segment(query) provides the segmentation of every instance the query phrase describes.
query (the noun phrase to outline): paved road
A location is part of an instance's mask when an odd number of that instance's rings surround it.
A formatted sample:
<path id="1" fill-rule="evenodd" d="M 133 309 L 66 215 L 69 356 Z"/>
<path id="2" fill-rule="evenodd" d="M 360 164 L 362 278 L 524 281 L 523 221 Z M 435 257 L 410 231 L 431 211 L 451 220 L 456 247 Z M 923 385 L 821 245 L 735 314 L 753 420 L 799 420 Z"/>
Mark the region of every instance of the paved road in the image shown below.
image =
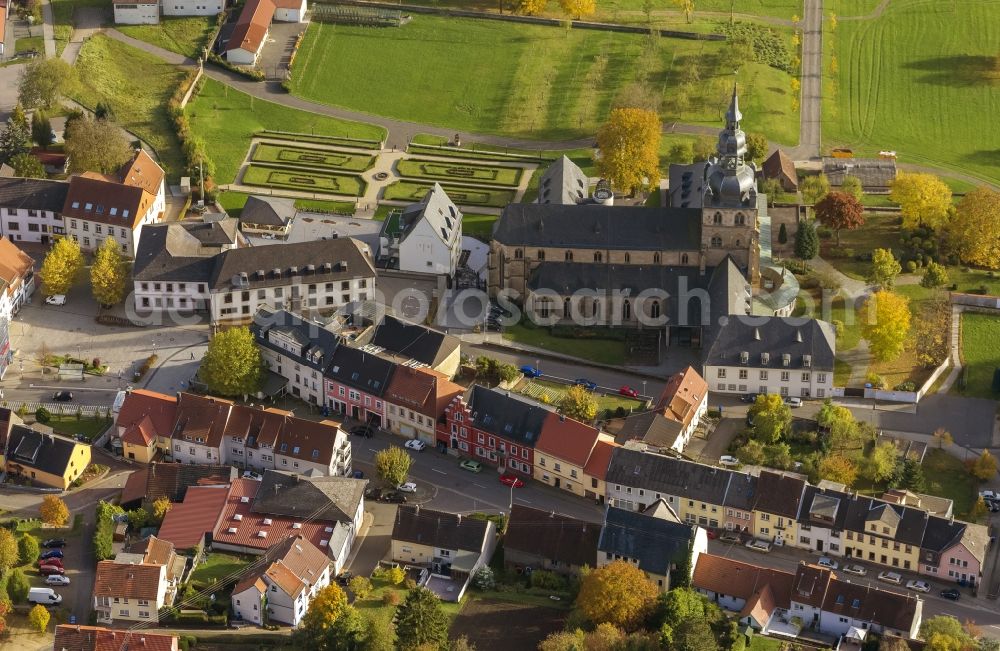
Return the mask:
<path id="1" fill-rule="evenodd" d="M 797 160 L 804 160 L 819 157 L 821 144 L 821 111 L 823 59 L 822 55 L 823 41 L 822 35 L 823 9 L 822 0 L 805 0 L 802 36 L 802 55 L 800 117 L 800 136 L 799 145 L 791 151 L 790 155 Z"/>

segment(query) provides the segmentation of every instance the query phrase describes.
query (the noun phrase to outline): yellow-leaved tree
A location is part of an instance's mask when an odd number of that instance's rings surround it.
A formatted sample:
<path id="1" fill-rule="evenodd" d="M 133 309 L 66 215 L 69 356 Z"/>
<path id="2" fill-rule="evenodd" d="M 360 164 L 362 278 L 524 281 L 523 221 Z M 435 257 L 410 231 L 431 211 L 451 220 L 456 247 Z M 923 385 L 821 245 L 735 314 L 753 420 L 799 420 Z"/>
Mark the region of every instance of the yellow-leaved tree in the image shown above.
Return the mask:
<path id="1" fill-rule="evenodd" d="M 908 299 L 888 290 L 881 290 L 873 294 L 863 303 L 860 313 L 861 334 L 868 341 L 871 353 L 877 361 L 891 361 L 897 358 L 902 352 L 910 331 L 911 315 Z"/>
<path id="2" fill-rule="evenodd" d="M 91 268 L 91 281 L 93 297 L 103 306 L 111 306 L 119 303 L 124 299 L 126 281 L 128 274 L 128 269 L 117 242 L 114 238 L 108 237 L 102 244 L 96 253 Z"/>
<path id="3" fill-rule="evenodd" d="M 987 187 L 978 187 L 964 196 L 957 204 L 955 214 L 944 229 L 944 233 L 948 246 L 964 263 L 992 268 L 1000 267 L 1000 193 Z"/>
<path id="4" fill-rule="evenodd" d="M 923 226 L 936 229 L 945 223 L 952 205 L 952 193 L 950 188 L 934 174 L 898 172 L 897 178 L 890 183 L 890 199 L 900 205 L 904 228 L 912 228 Z"/>
<path id="5" fill-rule="evenodd" d="M 518 12 L 525 15 L 537 15 L 543 12 L 547 5 L 547 0 L 520 0 L 518 7 Z"/>
<path id="6" fill-rule="evenodd" d="M 821 460 L 818 467 L 818 471 L 820 478 L 834 482 L 842 483 L 846 486 L 851 487 L 856 480 L 858 475 L 858 468 L 854 461 L 841 454 L 830 454 L 824 456 Z"/>
<path id="7" fill-rule="evenodd" d="M 57 240 L 44 259 L 41 270 L 43 293 L 48 296 L 62 294 L 66 294 L 72 286 L 84 262 L 82 253 L 78 244 L 71 239 L 64 237 Z"/>
<path id="8" fill-rule="evenodd" d="M 559 4 L 565 14 L 577 20 L 593 15 L 596 10 L 596 4 L 595 0 L 559 0 Z"/>
<path id="9" fill-rule="evenodd" d="M 694 0 L 673 0 L 674 3 L 680 11 L 684 13 L 687 22 L 691 23 L 695 6 Z"/>
<path id="10" fill-rule="evenodd" d="M 70 512 L 66 504 L 62 499 L 55 495 L 46 495 L 43 499 L 40 508 L 40 517 L 44 523 L 54 526 L 64 526 L 68 521 L 70 516 Z"/>
<path id="11" fill-rule="evenodd" d="M 598 167 L 602 176 L 611 182 L 614 187 L 630 193 L 645 187 L 657 187 L 660 179 L 659 152 L 661 137 L 661 127 L 658 114 L 651 110 L 634 108 L 617 108 L 612 110 L 608 120 L 598 131 L 597 140 L 600 156 Z"/>
<path id="12" fill-rule="evenodd" d="M 594 624 L 609 623 L 627 631 L 632 630 L 639 626 L 658 596 L 658 588 L 636 567 L 623 561 L 617 561 L 591 571 L 582 579 L 576 602 L 577 607 Z"/>

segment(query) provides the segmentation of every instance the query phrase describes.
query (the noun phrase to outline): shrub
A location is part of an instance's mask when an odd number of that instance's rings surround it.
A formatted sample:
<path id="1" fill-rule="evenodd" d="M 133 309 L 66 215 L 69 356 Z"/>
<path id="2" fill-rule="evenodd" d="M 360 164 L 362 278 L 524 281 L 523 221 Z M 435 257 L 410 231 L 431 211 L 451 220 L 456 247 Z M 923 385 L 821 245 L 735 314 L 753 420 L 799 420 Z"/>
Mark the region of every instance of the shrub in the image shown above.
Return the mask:
<path id="1" fill-rule="evenodd" d="M 912 260 L 906 262 L 906 269 L 908 273 L 913 273 L 916 271 L 917 267 L 916 263 Z"/>
<path id="2" fill-rule="evenodd" d="M 20 564 L 23 565 L 34 563 L 40 553 L 40 547 L 37 539 L 29 533 L 25 532 L 18 540 L 18 553 Z"/>
<path id="3" fill-rule="evenodd" d="M 367 599 L 370 595 L 372 591 L 372 585 L 369 579 L 363 576 L 356 576 L 351 578 L 348 584 L 349 589 L 358 599 L 363 600 Z"/>
<path id="4" fill-rule="evenodd" d="M 473 579 L 473 583 L 476 588 L 484 591 L 493 590 L 496 585 L 495 577 L 492 569 L 488 566 L 483 566 L 475 575 Z"/>
<path id="5" fill-rule="evenodd" d="M 30 583 L 28 579 L 20 568 L 15 568 L 9 574 L 7 582 L 7 591 L 10 598 L 14 603 L 26 603 L 30 588 Z"/>
<path id="6" fill-rule="evenodd" d="M 398 585 L 403 582 L 406 577 L 406 574 L 402 567 L 398 566 L 390 567 L 386 574 L 386 580 L 393 585 Z"/>
<path id="7" fill-rule="evenodd" d="M 383 595 L 383 601 L 384 605 L 394 607 L 399 605 L 402 600 L 400 595 L 397 591 L 393 590 L 387 590 Z"/>
<path id="8" fill-rule="evenodd" d="M 895 391 L 907 391 L 909 392 L 916 391 L 917 388 L 915 383 L 911 381 L 905 381 L 893 387 Z"/>
<path id="9" fill-rule="evenodd" d="M 717 29 L 727 36 L 727 40 L 746 40 L 752 45 L 755 61 L 789 73 L 793 72 L 792 58 L 784 41 L 780 35 L 765 25 L 745 22 L 726 22 L 717 24 Z"/>
<path id="10" fill-rule="evenodd" d="M 51 412 L 43 406 L 41 406 L 36 409 L 35 414 L 36 421 L 41 424 L 48 424 L 51 420 Z"/>
<path id="11" fill-rule="evenodd" d="M 835 330 L 836 337 L 842 337 L 845 331 L 845 326 L 842 320 L 833 320 L 832 324 Z"/>
<path id="12" fill-rule="evenodd" d="M 871 372 L 866 375 L 866 382 L 871 384 L 875 388 L 879 389 L 884 388 L 885 384 L 885 380 L 879 375 L 875 373 Z"/>
<path id="13" fill-rule="evenodd" d="M 550 590 L 562 590 L 567 586 L 564 578 L 554 572 L 543 570 L 535 570 L 531 575 L 530 583 L 532 587 Z"/>

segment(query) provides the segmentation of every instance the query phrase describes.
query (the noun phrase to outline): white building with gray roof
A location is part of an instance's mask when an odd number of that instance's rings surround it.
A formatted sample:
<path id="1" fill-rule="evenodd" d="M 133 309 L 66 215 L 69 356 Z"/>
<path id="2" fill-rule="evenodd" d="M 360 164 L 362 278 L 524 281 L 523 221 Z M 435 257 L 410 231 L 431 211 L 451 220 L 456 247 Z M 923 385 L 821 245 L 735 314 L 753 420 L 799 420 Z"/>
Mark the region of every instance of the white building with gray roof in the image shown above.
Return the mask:
<path id="1" fill-rule="evenodd" d="M 385 220 L 380 238 L 379 265 L 405 272 L 436 274 L 454 276 L 458 266 L 462 248 L 462 214 L 439 184 L 435 183 L 421 201 L 394 212 Z"/>
<path id="2" fill-rule="evenodd" d="M 550 204 L 573 205 L 584 203 L 589 199 L 589 179 L 574 162 L 564 155 L 549 165 L 540 178 L 537 204 Z"/>

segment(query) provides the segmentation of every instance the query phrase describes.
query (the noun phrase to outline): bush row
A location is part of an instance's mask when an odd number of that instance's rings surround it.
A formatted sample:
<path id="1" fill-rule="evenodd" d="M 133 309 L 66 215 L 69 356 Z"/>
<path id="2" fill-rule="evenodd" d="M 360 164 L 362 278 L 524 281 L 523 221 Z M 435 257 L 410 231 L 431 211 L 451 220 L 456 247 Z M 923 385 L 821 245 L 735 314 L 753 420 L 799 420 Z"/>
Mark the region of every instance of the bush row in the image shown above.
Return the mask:
<path id="1" fill-rule="evenodd" d="M 234 65 L 213 52 L 209 54 L 209 61 L 221 67 L 254 81 L 263 81 L 266 79 L 264 72 L 257 68 L 250 68 Z"/>
<path id="2" fill-rule="evenodd" d="M 199 169 L 200 165 L 204 175 L 206 192 L 215 186 L 212 181 L 215 171 L 214 161 L 208 156 L 205 142 L 191 132 L 189 121 L 181 104 L 185 95 L 192 85 L 196 83 L 197 71 L 190 71 L 178 85 L 168 103 L 168 111 L 174 124 L 175 132 L 185 158 L 185 167 L 189 175 L 196 179 L 200 178 Z M 200 91 L 200 80 L 193 93 L 192 98 Z"/>

